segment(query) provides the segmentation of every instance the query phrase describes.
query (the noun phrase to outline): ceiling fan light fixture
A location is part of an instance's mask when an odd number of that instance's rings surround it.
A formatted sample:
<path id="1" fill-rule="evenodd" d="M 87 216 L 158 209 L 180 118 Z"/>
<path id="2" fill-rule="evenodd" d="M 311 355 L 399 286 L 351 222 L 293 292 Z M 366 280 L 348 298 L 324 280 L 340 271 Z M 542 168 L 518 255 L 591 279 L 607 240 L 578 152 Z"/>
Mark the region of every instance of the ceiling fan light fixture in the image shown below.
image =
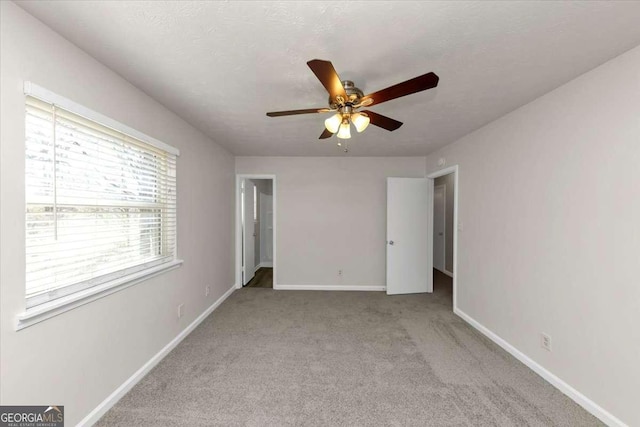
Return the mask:
<path id="1" fill-rule="evenodd" d="M 341 139 L 350 139 L 351 137 L 350 128 L 350 124 L 348 120 L 344 120 L 340 126 L 338 133 L 337 132 L 337 137 Z"/>
<path id="2" fill-rule="evenodd" d="M 325 126 L 328 131 L 335 134 L 339 130 L 341 123 L 342 125 L 343 118 L 341 113 L 338 113 L 325 120 Z"/>
<path id="3" fill-rule="evenodd" d="M 355 113 L 351 115 L 351 120 L 355 127 L 358 133 L 359 133 L 365 130 L 368 126 L 370 122 L 370 119 L 366 114 L 362 113 Z"/>

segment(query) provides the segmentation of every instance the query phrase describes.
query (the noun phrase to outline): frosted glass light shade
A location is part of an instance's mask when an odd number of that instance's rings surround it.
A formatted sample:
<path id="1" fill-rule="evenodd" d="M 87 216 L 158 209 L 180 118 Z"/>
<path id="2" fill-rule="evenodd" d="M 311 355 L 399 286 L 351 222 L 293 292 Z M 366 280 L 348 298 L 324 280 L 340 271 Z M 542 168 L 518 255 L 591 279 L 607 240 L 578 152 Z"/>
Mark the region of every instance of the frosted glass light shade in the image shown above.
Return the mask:
<path id="1" fill-rule="evenodd" d="M 328 131 L 332 133 L 336 133 L 339 129 L 342 122 L 342 114 L 338 113 L 325 120 L 325 126 Z"/>
<path id="2" fill-rule="evenodd" d="M 365 114 L 361 113 L 355 113 L 351 115 L 351 120 L 353 123 L 358 133 L 362 132 L 366 129 L 370 122 L 370 118 Z"/>
<path id="3" fill-rule="evenodd" d="M 350 125 L 348 121 L 344 121 L 340 126 L 339 130 L 337 134 L 337 137 L 341 139 L 347 139 L 351 138 L 350 129 Z"/>

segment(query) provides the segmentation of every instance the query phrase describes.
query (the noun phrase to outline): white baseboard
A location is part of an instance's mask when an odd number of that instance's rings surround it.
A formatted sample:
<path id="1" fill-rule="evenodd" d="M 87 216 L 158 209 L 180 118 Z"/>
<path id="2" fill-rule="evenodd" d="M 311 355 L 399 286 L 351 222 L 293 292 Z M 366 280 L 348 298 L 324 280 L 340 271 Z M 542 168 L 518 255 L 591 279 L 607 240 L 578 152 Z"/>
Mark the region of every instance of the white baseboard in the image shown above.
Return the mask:
<path id="1" fill-rule="evenodd" d="M 303 290 L 326 291 L 383 291 L 387 290 L 385 286 L 375 286 L 339 285 L 283 285 L 278 284 L 274 285 L 274 290 Z"/>
<path id="2" fill-rule="evenodd" d="M 254 273 L 258 271 L 261 268 L 273 268 L 273 263 L 271 262 L 262 262 L 255 266 L 255 268 Z"/>
<path id="3" fill-rule="evenodd" d="M 539 375 L 590 413 L 609 426 L 622 427 L 628 427 L 625 423 L 607 411 L 552 373 L 533 360 L 467 314 L 456 307 L 453 312 L 501 347 Z"/>
<path id="4" fill-rule="evenodd" d="M 452 278 L 453 278 L 453 273 L 443 268 L 444 269 L 440 269 L 436 267 L 434 267 L 434 269 Z"/>
<path id="5" fill-rule="evenodd" d="M 188 326 L 182 331 L 170 342 L 121 385 L 82 420 L 77 426 L 90 426 L 94 424 L 110 409 L 129 391 L 154 367 L 168 354 L 187 336 L 224 301 L 237 289 L 234 285 L 227 291 Z"/>

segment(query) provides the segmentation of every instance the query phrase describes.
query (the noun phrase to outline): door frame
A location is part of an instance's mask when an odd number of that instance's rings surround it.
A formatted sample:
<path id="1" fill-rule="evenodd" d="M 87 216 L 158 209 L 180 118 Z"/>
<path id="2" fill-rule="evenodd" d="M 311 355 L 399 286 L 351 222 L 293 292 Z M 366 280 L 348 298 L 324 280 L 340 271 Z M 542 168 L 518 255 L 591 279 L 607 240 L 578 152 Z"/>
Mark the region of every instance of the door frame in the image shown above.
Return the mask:
<path id="1" fill-rule="evenodd" d="M 453 232 L 453 280 L 452 278 L 453 286 L 453 307 L 454 311 L 457 310 L 457 298 L 458 276 L 457 272 L 458 266 L 458 241 L 459 229 L 458 231 L 459 223 L 458 209 L 459 193 L 459 169 L 458 165 L 453 165 L 428 174 L 426 178 L 433 179 L 453 173 L 454 175 L 454 193 Z M 433 233 L 433 221 L 431 227 Z"/>
<path id="2" fill-rule="evenodd" d="M 446 239 L 447 235 L 446 232 L 447 222 L 446 213 L 447 193 L 445 183 L 440 185 L 434 186 L 434 204 L 433 202 L 434 210 L 434 216 L 433 214 L 434 223 L 435 225 L 435 195 L 436 189 L 441 188 L 443 191 L 443 211 L 444 209 L 443 218 L 443 223 L 444 227 L 443 234 L 443 245 L 442 250 L 443 267 L 442 272 L 447 274 L 446 269 L 446 255 L 447 251 L 446 244 Z M 433 235 L 435 240 L 435 229 Z M 436 268 L 434 262 L 433 268 Z M 433 253 L 435 256 L 435 249 Z"/>
<path id="3" fill-rule="evenodd" d="M 273 266 L 273 285 L 275 289 L 277 283 L 276 278 L 277 271 L 276 267 L 277 263 L 277 252 L 276 248 L 277 236 L 277 205 L 276 201 L 277 193 L 277 182 L 275 174 L 236 174 L 235 193 L 236 204 L 235 211 L 235 286 L 237 290 L 243 288 L 242 281 L 242 240 L 241 197 L 241 183 L 243 179 L 257 179 L 272 180 L 272 196 L 273 212 L 272 216 L 273 236 L 272 242 L 273 246 L 272 252 Z"/>

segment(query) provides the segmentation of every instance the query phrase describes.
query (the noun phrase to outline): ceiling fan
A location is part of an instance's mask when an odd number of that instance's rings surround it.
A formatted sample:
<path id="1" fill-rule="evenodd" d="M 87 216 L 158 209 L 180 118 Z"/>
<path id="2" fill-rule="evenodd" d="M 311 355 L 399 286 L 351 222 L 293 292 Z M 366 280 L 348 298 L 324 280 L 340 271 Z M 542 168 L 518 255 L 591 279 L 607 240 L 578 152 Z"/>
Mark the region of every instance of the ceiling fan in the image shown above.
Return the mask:
<path id="1" fill-rule="evenodd" d="M 351 137 L 350 126 L 352 122 L 358 133 L 364 131 L 370 123 L 389 131 L 393 131 L 399 128 L 403 123 L 368 110 L 361 110 L 361 108 L 368 107 L 401 97 L 436 87 L 440 78 L 433 72 L 428 73 L 370 94 L 366 95 L 349 80 L 341 81 L 331 62 L 325 60 L 315 59 L 307 62 L 307 64 L 329 93 L 329 107 L 273 112 L 265 113 L 270 117 L 276 117 L 301 114 L 333 112 L 337 113 L 325 120 L 325 129 L 318 139 L 330 138 L 336 132 L 339 139 L 348 139 Z M 342 146 L 342 141 L 338 140 L 338 146 Z"/>

